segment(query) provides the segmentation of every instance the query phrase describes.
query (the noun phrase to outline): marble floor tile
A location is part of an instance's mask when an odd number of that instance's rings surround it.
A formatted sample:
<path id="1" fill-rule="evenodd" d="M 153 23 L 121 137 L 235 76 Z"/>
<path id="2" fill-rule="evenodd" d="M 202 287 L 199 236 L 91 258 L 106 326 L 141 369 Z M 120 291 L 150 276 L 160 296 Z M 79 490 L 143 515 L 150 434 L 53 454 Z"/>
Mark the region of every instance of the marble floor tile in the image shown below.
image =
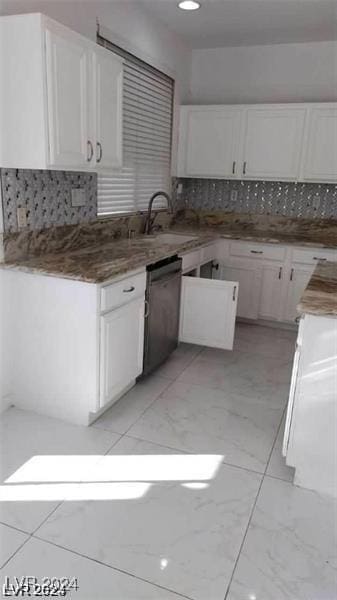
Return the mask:
<path id="1" fill-rule="evenodd" d="M 136 578 L 120 572 L 86 558 L 40 540 L 31 538 L 0 573 L 0 585 L 2 586 L 6 575 L 12 582 L 14 577 L 20 577 L 24 575 L 33 575 L 41 581 L 43 577 L 53 577 L 60 578 L 64 577 L 77 579 L 78 591 L 69 591 L 66 598 L 77 600 L 179 600 L 180 596 Z"/>
<path id="2" fill-rule="evenodd" d="M 284 431 L 285 423 L 285 417 L 284 415 L 276 440 L 268 465 L 266 473 L 269 475 L 288 481 L 293 482 L 295 469 L 286 465 L 285 459 L 282 454 L 282 447 Z"/>
<path id="3" fill-rule="evenodd" d="M 266 357 L 281 358 L 288 356 L 291 361 L 295 351 L 295 346 L 297 335 L 297 331 L 291 331 L 274 328 L 251 325 L 238 323 L 235 330 L 234 350 L 264 355 Z"/>
<path id="4" fill-rule="evenodd" d="M 287 482 L 266 477 L 263 483 L 243 547 L 226 600 L 249 600 L 253 598 L 257 600 L 335 600 L 337 591 L 337 525 L 336 521 L 337 501 L 312 491 L 299 488 Z"/>
<path id="5" fill-rule="evenodd" d="M 8 560 L 28 538 L 29 536 L 23 533 L 8 526 L 4 525 L 0 523 L 0 569 Z"/>
<path id="6" fill-rule="evenodd" d="M 170 379 L 153 374 L 140 381 L 126 394 L 94 423 L 93 427 L 105 429 L 123 434 L 128 430 L 130 426 L 134 424 L 141 415 L 164 390 L 171 383 Z"/>
<path id="7" fill-rule="evenodd" d="M 156 372 L 158 375 L 172 379 L 176 379 L 182 372 L 201 351 L 203 347 L 191 344 L 180 343 L 178 347 L 165 362 Z"/>
<path id="8" fill-rule="evenodd" d="M 165 391 L 129 431 L 129 435 L 188 452 L 206 452 L 221 453 L 224 457 L 224 462 L 260 472 L 264 472 L 277 432 L 282 416 L 282 409 L 256 402 L 248 401 L 245 397 L 235 393 L 231 394 L 218 389 L 211 389 L 200 386 L 196 386 L 177 380 Z"/>
<path id="9" fill-rule="evenodd" d="M 236 393 L 244 396 L 249 399 L 277 407 L 284 407 L 287 401 L 291 376 L 292 364 L 288 356 L 282 359 L 278 358 L 265 357 L 261 355 L 236 351 L 231 352 L 213 349 L 204 349 L 176 380 L 215 389 L 220 389 L 227 393 Z"/>
<path id="10" fill-rule="evenodd" d="M 145 466 L 157 462 L 159 456 L 164 454 L 170 458 L 171 467 L 177 460 L 177 473 L 181 474 L 180 463 L 182 458 L 189 460 L 193 471 L 198 466 L 202 457 L 182 454 L 149 443 L 124 437 L 112 450 L 111 456 L 119 458 L 123 466 L 125 457 L 135 457 L 138 467 L 137 480 L 141 480 L 146 470 L 148 487 L 143 495 L 128 501 L 113 500 L 97 502 L 64 502 L 36 533 L 38 537 L 68 548 L 186 596 L 195 600 L 222 600 L 231 575 L 261 480 L 259 474 L 221 464 L 209 472 L 209 480 L 204 476 L 202 481 L 181 480 L 180 475 L 171 475 L 172 479 L 165 481 L 167 461 L 163 461 L 162 475 L 150 477 Z M 111 480 L 116 476 L 112 471 Z"/>
<path id="11" fill-rule="evenodd" d="M 0 493 L 0 521 L 31 533 L 60 502 L 52 499 L 41 501 L 37 500 L 25 501 L 28 491 L 21 486 L 17 487 L 15 496 L 17 500 L 6 501 L 9 492 L 12 497 L 12 490 L 6 489 L 14 486 L 4 482 L 30 460 L 39 455 L 101 455 L 106 453 L 119 438 L 120 436 L 107 431 L 68 424 L 59 420 L 39 415 L 33 412 L 10 408 L 0 416 L 0 474 L 1 478 Z M 39 493 L 29 488 L 38 499 Z"/>

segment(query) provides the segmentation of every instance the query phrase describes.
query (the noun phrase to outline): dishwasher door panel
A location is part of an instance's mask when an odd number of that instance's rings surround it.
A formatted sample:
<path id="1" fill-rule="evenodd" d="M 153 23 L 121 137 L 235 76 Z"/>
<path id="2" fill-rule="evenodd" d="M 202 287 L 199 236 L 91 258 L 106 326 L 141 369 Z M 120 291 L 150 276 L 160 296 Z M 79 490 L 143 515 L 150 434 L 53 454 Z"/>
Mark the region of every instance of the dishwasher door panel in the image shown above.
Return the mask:
<path id="1" fill-rule="evenodd" d="M 161 364 L 178 345 L 179 320 L 180 306 L 181 282 L 181 271 L 152 282 L 148 288 L 146 296 L 147 301 L 148 313 L 146 318 L 144 352 L 144 367 L 143 374 L 149 373 Z"/>

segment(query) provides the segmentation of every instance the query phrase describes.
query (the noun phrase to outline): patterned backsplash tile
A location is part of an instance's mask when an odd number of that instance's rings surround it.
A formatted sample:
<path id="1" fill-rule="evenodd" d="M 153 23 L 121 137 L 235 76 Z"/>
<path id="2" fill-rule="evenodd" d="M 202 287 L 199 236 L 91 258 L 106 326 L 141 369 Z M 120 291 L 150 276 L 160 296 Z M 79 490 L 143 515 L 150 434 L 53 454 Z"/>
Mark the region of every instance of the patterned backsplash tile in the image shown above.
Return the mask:
<path id="1" fill-rule="evenodd" d="M 0 169 L 0 176 L 2 192 L 4 232 L 15 232 L 19 230 L 17 220 L 17 208 L 25 206 L 27 213 L 27 229 L 32 230 L 37 230 L 54 226 L 85 223 L 97 218 L 97 175 L 93 173 L 36 170 L 14 169 Z M 71 201 L 71 191 L 74 187 L 84 189 L 86 200 L 86 205 L 79 207 L 73 207 Z"/>
<path id="2" fill-rule="evenodd" d="M 337 185 L 331 184 L 300 183 L 265 181 L 259 181 L 207 179 L 190 179 L 184 178 L 175 181 L 175 190 L 178 182 L 183 185 L 182 193 L 175 198 L 175 205 L 177 209 L 191 208 L 200 210 L 258 214 L 287 216 L 297 218 L 337 218 Z M 235 199 L 233 192 L 237 193 Z"/>

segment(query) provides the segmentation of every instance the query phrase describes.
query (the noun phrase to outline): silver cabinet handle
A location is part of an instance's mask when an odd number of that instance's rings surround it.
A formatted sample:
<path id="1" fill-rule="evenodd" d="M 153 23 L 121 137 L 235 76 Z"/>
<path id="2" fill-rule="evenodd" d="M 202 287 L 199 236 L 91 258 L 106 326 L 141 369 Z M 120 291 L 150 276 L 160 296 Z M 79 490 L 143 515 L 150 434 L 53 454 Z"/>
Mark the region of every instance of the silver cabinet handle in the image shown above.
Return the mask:
<path id="1" fill-rule="evenodd" d="M 144 318 L 147 318 L 149 315 L 150 309 L 149 311 L 150 306 L 149 308 L 149 303 L 146 299 L 145 302 L 145 307 Z"/>
<path id="2" fill-rule="evenodd" d="M 278 278 L 281 279 L 282 277 L 282 272 L 283 268 L 281 266 L 279 269 L 279 273 Z"/>
<path id="3" fill-rule="evenodd" d="M 123 293 L 129 293 L 134 291 L 136 289 L 134 288 L 136 287 L 132 286 L 128 289 L 123 289 Z"/>
<path id="4" fill-rule="evenodd" d="M 92 160 L 93 156 L 93 146 L 91 141 L 89 139 L 87 142 L 87 147 L 89 151 L 89 154 L 87 156 L 87 162 L 90 162 Z"/>
<path id="5" fill-rule="evenodd" d="M 251 250 L 250 249 L 250 253 L 257 254 L 263 254 L 263 251 Z"/>
<path id="6" fill-rule="evenodd" d="M 243 166 L 243 172 L 244 176 L 246 173 L 246 169 L 247 163 L 248 162 L 244 161 Z"/>
<path id="7" fill-rule="evenodd" d="M 291 269 L 290 277 L 290 281 L 294 280 L 293 279 L 294 272 L 294 268 Z"/>
<path id="8" fill-rule="evenodd" d="M 237 300 L 236 299 L 236 292 L 237 286 L 234 286 L 233 291 L 233 301 Z"/>
<path id="9" fill-rule="evenodd" d="M 233 161 L 232 169 L 232 173 L 233 175 L 235 174 L 236 162 L 237 161 Z"/>
<path id="10" fill-rule="evenodd" d="M 324 258 L 313 256 L 313 260 L 316 260 L 327 261 L 327 258 Z"/>
<path id="11" fill-rule="evenodd" d="M 97 163 L 100 163 L 102 159 L 103 152 L 102 150 L 102 146 L 100 142 L 96 142 L 97 149 L 99 150 L 99 153 L 96 160 L 97 160 Z"/>

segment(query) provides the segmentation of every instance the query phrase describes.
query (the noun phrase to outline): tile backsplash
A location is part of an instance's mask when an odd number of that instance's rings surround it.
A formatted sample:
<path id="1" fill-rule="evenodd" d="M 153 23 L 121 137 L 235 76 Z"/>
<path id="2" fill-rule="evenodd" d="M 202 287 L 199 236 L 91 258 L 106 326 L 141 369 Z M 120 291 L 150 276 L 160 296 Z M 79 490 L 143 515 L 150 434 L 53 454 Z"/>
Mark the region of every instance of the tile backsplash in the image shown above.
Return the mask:
<path id="1" fill-rule="evenodd" d="M 287 216 L 295 218 L 337 218 L 337 185 L 333 184 L 313 183 L 300 183 L 265 181 L 259 181 L 208 179 L 190 179 L 184 178 L 175 181 L 175 189 L 178 182 L 183 185 L 182 193 L 175 197 L 175 205 L 177 209 L 191 208 L 200 210 L 258 214 Z"/>
<path id="2" fill-rule="evenodd" d="M 16 169 L 7 169 L 1 168 L 0 173 L 2 196 L 4 232 L 15 232 L 19 231 L 17 219 L 17 208 L 25 206 L 27 217 L 27 229 L 32 230 L 38 230 L 61 225 L 74 225 L 88 222 L 97 218 L 97 175 L 93 173 Z M 72 206 L 71 199 L 71 192 L 72 188 L 81 188 L 85 191 L 86 202 L 85 206 Z"/>

